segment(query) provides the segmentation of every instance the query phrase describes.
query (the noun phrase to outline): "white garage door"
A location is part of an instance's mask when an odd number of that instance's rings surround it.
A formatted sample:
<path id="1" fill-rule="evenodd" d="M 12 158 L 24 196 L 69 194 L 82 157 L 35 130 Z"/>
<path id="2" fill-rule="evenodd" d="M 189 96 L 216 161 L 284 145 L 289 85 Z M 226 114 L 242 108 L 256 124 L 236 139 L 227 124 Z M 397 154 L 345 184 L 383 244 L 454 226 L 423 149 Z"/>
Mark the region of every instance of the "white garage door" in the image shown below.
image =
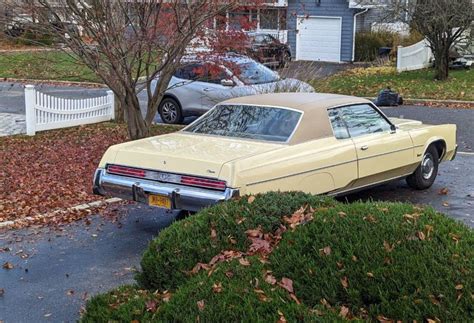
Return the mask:
<path id="1" fill-rule="evenodd" d="M 333 62 L 340 62 L 341 56 L 341 37 L 342 17 L 298 17 L 297 21 L 296 58 L 298 60 L 324 61 Z"/>

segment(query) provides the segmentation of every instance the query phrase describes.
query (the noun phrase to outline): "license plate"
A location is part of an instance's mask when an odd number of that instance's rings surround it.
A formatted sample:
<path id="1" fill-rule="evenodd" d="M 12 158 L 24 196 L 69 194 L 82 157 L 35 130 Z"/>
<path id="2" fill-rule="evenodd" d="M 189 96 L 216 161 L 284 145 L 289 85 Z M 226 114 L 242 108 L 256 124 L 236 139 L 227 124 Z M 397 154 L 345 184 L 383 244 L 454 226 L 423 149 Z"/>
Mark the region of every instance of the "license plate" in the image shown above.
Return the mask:
<path id="1" fill-rule="evenodd" d="M 148 201 L 150 206 L 152 206 L 164 208 L 171 209 L 171 201 L 167 196 L 161 195 L 149 195 Z"/>

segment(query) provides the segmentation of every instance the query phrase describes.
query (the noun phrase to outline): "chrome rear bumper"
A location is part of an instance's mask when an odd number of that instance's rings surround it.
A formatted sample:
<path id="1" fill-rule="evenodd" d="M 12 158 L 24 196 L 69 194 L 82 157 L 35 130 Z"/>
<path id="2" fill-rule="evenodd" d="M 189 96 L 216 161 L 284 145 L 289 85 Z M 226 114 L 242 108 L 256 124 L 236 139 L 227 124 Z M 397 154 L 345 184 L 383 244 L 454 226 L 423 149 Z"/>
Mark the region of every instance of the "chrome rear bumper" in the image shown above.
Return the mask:
<path id="1" fill-rule="evenodd" d="M 170 198 L 172 209 L 176 209 L 192 211 L 197 211 L 201 209 L 238 196 L 239 192 L 237 189 L 227 188 L 223 191 L 213 190 L 161 182 L 134 178 L 123 176 L 109 174 L 102 168 L 98 168 L 95 173 L 93 184 L 93 193 L 99 195 L 108 195 L 138 202 L 148 204 L 148 196 L 152 194 L 168 196 Z"/>

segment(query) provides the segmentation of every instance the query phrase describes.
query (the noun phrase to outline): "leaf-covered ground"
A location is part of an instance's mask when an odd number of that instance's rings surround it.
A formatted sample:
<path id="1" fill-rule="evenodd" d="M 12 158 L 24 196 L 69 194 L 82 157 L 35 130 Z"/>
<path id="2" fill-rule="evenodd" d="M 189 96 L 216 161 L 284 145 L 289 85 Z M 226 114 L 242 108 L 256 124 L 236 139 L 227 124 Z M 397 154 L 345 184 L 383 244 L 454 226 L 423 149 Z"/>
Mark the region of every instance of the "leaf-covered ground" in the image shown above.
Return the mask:
<path id="1" fill-rule="evenodd" d="M 92 194 L 91 187 L 93 173 L 106 149 L 110 146 L 127 140 L 126 126 L 109 123 L 91 125 L 39 133 L 35 137 L 17 136 L 0 138 L 0 159 L 1 163 L 0 174 L 0 222 L 8 220 L 16 220 L 74 206 L 80 204 L 98 200 L 101 198 Z M 180 128 L 167 126 L 155 126 L 152 131 L 154 135 L 172 132 Z"/>
<path id="2" fill-rule="evenodd" d="M 395 67 L 380 67 L 358 68 L 346 71 L 327 78 L 314 80 L 312 84 L 315 88 L 317 92 L 335 93 L 365 97 L 375 97 L 381 89 L 389 87 L 398 92 L 405 98 L 474 101 L 474 70 L 468 70 L 450 71 L 450 77 L 448 81 L 442 82 L 434 80 L 434 71 L 429 69 L 401 73 L 397 73 Z"/>

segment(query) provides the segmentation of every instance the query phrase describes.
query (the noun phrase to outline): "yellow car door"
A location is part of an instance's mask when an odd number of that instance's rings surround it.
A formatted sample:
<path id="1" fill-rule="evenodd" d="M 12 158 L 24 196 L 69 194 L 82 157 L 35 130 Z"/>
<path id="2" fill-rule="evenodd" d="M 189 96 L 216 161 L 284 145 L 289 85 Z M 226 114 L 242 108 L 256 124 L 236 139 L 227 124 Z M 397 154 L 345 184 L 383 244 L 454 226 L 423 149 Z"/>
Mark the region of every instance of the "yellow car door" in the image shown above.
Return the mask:
<path id="1" fill-rule="evenodd" d="M 396 129 L 382 113 L 375 107 L 369 104 L 359 104 L 357 105 L 347 106 L 338 108 L 338 112 L 346 124 L 349 134 L 353 141 L 356 149 L 358 162 L 358 177 L 357 186 L 361 186 L 368 185 L 409 174 L 414 162 L 414 152 L 413 143 L 409 133 L 400 129 Z"/>

